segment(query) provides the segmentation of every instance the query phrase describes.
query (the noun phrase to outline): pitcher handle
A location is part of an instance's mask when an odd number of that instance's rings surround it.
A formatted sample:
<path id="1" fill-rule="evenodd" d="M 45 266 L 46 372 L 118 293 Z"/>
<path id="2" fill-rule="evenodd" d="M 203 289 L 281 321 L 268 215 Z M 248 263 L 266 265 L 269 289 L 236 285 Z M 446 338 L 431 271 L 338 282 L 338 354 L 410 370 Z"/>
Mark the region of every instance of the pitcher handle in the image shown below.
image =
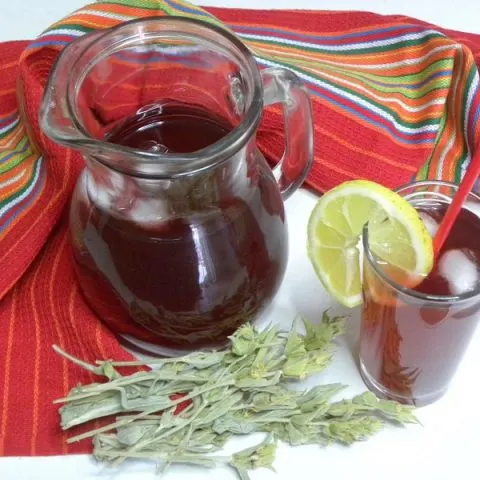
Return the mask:
<path id="1" fill-rule="evenodd" d="M 285 150 L 280 161 L 272 170 L 279 185 L 283 199 L 287 198 L 302 184 L 310 170 L 313 162 L 313 130 L 311 104 L 308 92 L 302 80 L 290 70 L 275 67 L 266 69 L 261 72 L 264 90 L 264 106 L 282 102 L 285 121 L 285 131 L 286 143 Z"/>

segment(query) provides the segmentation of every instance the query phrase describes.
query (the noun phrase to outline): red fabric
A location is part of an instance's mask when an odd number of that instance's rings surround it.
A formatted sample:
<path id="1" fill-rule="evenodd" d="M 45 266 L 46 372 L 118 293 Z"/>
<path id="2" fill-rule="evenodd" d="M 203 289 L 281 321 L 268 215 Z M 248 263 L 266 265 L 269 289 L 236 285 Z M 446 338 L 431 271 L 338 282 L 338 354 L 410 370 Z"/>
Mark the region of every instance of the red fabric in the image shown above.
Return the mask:
<path id="1" fill-rule="evenodd" d="M 403 155 L 401 166 L 394 161 L 389 165 L 382 161 L 380 170 L 375 161 L 371 161 L 373 152 L 379 158 L 398 159 L 401 148 L 394 142 L 381 133 L 375 133 L 370 129 L 345 116 L 341 110 L 335 111 L 330 106 L 323 106 L 321 102 L 315 102 L 313 113 L 315 128 L 315 163 L 303 187 L 322 192 L 344 181 L 352 180 L 352 171 L 360 178 L 367 178 L 380 183 L 392 189 L 409 182 L 431 154 L 431 145 L 419 145 L 411 149 L 406 159 Z M 457 42 L 466 45 L 471 51 L 478 66 L 480 66 L 480 35 L 445 29 L 417 19 L 400 15 L 382 15 L 366 12 L 275 10 L 234 10 L 210 7 L 205 9 L 228 24 L 249 24 L 255 19 L 255 25 L 269 24 L 287 29 L 326 33 L 365 28 L 373 29 L 392 24 L 413 24 L 429 27 Z M 283 153 L 284 145 L 282 114 L 270 108 L 264 112 L 263 120 L 257 136 L 259 147 L 263 153 L 273 161 L 278 161 Z M 355 140 L 351 137 L 355 131 Z M 352 144 L 355 152 L 352 156 Z M 438 59 L 443 56 L 439 52 Z"/>
<path id="2" fill-rule="evenodd" d="M 19 221 L 15 226 L 15 235 L 8 235 L 2 239 L 0 253 L 0 321 L 2 328 L 0 336 L 0 455 L 46 455 L 85 452 L 91 448 L 89 440 L 68 446 L 59 426 L 58 406 L 52 404 L 53 400 L 64 395 L 77 383 L 93 382 L 93 376 L 59 358 L 52 350 L 52 344 L 58 344 L 71 353 L 92 361 L 97 357 L 131 359 L 115 338 L 92 313 L 81 297 L 74 279 L 68 239 L 67 220 L 68 199 L 83 164 L 80 157 L 57 146 L 40 133 L 37 120 L 39 103 L 49 69 L 36 69 L 34 57 L 28 64 L 19 65 L 20 55 L 29 42 L 9 42 L 0 45 L 0 114 L 7 114 L 17 109 L 17 92 L 25 101 L 21 108 L 30 125 L 30 138 L 41 152 L 45 152 L 46 174 L 41 184 L 42 194 L 28 212 L 29 222 Z"/>
<path id="3" fill-rule="evenodd" d="M 477 64 L 480 65 L 480 35 L 443 28 L 433 24 L 403 15 L 380 15 L 373 13 L 361 11 L 352 11 L 348 12 L 338 11 L 298 10 L 243 10 L 206 7 L 205 10 L 227 23 L 237 22 L 249 24 L 254 18 L 256 24 L 268 23 L 294 29 L 299 29 L 300 24 L 303 31 L 319 31 L 318 25 L 321 24 L 321 32 L 336 32 L 364 27 L 372 27 L 395 23 L 414 24 L 432 28 L 436 31 L 443 33 L 454 41 L 466 45 L 475 56 Z"/>
<path id="4" fill-rule="evenodd" d="M 79 293 L 73 275 L 66 217 L 70 195 L 83 162 L 78 154 L 64 150 L 45 137 L 39 130 L 37 117 L 40 99 L 52 64 L 57 54 L 55 50 L 42 49 L 41 58 L 31 55 L 19 65 L 20 54 L 28 42 L 9 42 L 0 45 L 0 113 L 4 115 L 17 109 L 17 96 L 24 99 L 21 109 L 29 125 L 29 135 L 38 150 L 44 153 L 45 175 L 41 182 L 42 194 L 37 202 L 28 211 L 28 221 L 15 220 L 15 234 L 5 236 L 0 245 L 0 320 L 2 327 L 0 335 L 0 455 L 46 455 L 85 452 L 90 450 L 89 440 L 73 445 L 66 445 L 66 436 L 59 428 L 58 406 L 51 405 L 54 399 L 64 395 L 76 383 L 93 381 L 90 375 L 60 359 L 52 350 L 52 344 L 57 343 L 75 355 L 93 361 L 96 357 L 122 359 L 129 358 L 113 336 L 87 307 Z M 321 12 L 255 11 L 244 11 L 210 8 L 209 11 L 224 21 L 258 19 L 268 15 L 269 22 L 275 22 L 280 25 L 315 30 L 317 22 L 322 21 L 322 30 L 357 27 L 391 21 L 393 17 L 381 17 L 368 13 L 334 14 Z M 444 30 L 447 35 L 471 48 L 480 64 L 480 36 Z M 262 145 L 263 150 L 269 150 L 276 158 L 280 153 L 283 139 L 278 138 Z M 341 182 L 341 175 L 328 170 L 329 182 Z M 328 137 L 324 136 L 317 148 L 328 149 Z M 258 137 L 266 139 L 265 132 L 275 126 L 264 122 L 263 133 Z M 314 177 L 309 186 L 316 186 Z M 408 22 L 422 23 L 408 18 Z M 334 121 L 343 122 L 340 116 Z M 336 133 L 341 132 L 337 124 Z"/>

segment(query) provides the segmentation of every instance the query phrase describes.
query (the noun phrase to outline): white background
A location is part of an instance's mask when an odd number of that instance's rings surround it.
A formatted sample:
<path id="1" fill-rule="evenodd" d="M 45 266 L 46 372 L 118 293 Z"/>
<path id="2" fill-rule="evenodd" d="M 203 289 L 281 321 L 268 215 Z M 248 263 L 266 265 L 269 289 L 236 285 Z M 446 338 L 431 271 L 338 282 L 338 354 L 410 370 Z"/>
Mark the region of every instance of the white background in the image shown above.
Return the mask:
<path id="1" fill-rule="evenodd" d="M 252 480 L 286 480 L 296 477 L 302 480 L 326 479 L 413 480 L 447 480 L 451 479 L 472 480 L 480 478 L 480 416 L 479 399 L 480 329 L 473 340 L 447 395 L 437 403 L 419 410 L 418 415 L 423 425 L 399 429 L 388 429 L 367 442 L 347 448 L 337 446 L 324 449 L 314 447 L 290 448 L 281 446 L 276 464 L 277 475 L 266 470 L 251 473 Z M 383 0 L 209 0 L 208 5 L 250 8 L 294 8 L 352 10 L 364 10 L 387 14 L 399 13 L 416 17 L 449 28 L 480 33 L 480 2 L 464 0 Z M 272 319 L 281 319 L 288 322 L 298 311 L 314 319 L 331 303 L 315 278 L 305 253 L 305 235 L 307 219 L 316 199 L 313 195 L 300 190 L 287 203 L 291 248 L 288 272 L 272 311 Z M 94 464 L 88 456 L 42 458 L 0 458 L 0 480 L 52 480 L 119 479 L 152 480 L 156 477 L 152 465 L 131 464 L 119 471 L 109 470 Z M 32 38 L 53 22 L 84 4 L 84 0 L 0 0 L 0 41 Z M 340 342 L 334 363 L 321 377 L 320 382 L 342 382 L 351 386 L 345 393 L 349 396 L 365 390 L 357 370 L 354 352 L 358 326 L 358 312 L 351 312 L 350 334 Z M 167 480 L 234 480 L 234 476 L 227 470 L 204 471 L 196 469 L 175 468 L 166 476 Z"/>
<path id="2" fill-rule="evenodd" d="M 217 7 L 258 8 L 314 9 L 331 10 L 366 10 L 383 14 L 398 14 L 408 15 L 449 28 L 476 33 L 480 33 L 480 1 L 476 0 L 207 0 L 203 1 L 193 0 L 192 3 Z M 38 34 L 50 24 L 74 10 L 85 5 L 89 0 L 0 0 L 0 40 L 6 40 L 31 38 Z"/>
<path id="3" fill-rule="evenodd" d="M 287 9 L 357 10 L 364 10 L 384 14 L 402 14 L 411 16 L 449 28 L 476 33 L 480 33 L 480 1 L 476 0 L 204 0 L 191 0 L 194 4 L 222 7 L 230 7 L 256 9 L 268 9 L 272 8 Z M 74 10 L 81 7 L 90 2 L 86 0 L 0 0 L 0 41 L 5 40 L 31 38 L 39 33 L 50 24 Z"/>

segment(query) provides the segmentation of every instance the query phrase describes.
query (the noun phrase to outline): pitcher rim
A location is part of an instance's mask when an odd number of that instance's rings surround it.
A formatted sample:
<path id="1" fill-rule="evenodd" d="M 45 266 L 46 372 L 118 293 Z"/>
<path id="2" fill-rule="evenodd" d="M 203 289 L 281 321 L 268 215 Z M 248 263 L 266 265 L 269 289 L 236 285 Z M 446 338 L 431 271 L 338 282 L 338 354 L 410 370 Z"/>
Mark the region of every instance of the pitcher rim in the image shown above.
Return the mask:
<path id="1" fill-rule="evenodd" d="M 182 174 L 186 174 L 210 168 L 230 158 L 244 146 L 255 132 L 260 121 L 263 104 L 262 82 L 259 67 L 250 49 L 233 33 L 217 25 L 206 21 L 184 16 L 149 16 L 126 21 L 100 32 L 96 30 L 87 34 L 99 34 L 95 40 L 89 43 L 80 51 L 75 62 L 88 52 L 93 44 L 135 24 L 159 23 L 172 25 L 172 34 L 180 33 L 178 26 L 175 32 L 175 25 L 189 24 L 198 27 L 199 31 L 189 34 L 201 38 L 202 30 L 214 32 L 225 39 L 237 52 L 244 62 L 243 66 L 252 80 L 252 90 L 251 99 L 240 122 L 218 141 L 199 150 L 189 153 L 170 153 L 166 154 L 151 152 L 109 142 L 104 139 L 96 139 L 90 136 L 80 122 L 74 108 L 69 86 L 77 80 L 72 78 L 72 71 L 68 76 L 66 105 L 72 122 L 79 133 L 80 137 L 64 136 L 50 129 L 48 124 L 43 117 L 42 124 L 49 133 L 55 140 L 72 148 L 98 148 L 100 157 L 93 155 L 97 159 L 102 161 L 112 168 L 119 169 L 107 160 L 103 160 L 105 153 L 111 152 L 132 155 L 139 164 L 148 165 L 176 165 L 184 167 L 192 163 L 192 168 Z M 86 37 L 82 36 L 72 42 L 62 51 L 57 59 L 56 64 L 71 45 Z M 53 66 L 46 90 L 54 80 L 53 75 L 56 65 Z M 153 172 L 146 176 L 156 176 Z M 145 176 L 139 170 L 138 175 Z"/>

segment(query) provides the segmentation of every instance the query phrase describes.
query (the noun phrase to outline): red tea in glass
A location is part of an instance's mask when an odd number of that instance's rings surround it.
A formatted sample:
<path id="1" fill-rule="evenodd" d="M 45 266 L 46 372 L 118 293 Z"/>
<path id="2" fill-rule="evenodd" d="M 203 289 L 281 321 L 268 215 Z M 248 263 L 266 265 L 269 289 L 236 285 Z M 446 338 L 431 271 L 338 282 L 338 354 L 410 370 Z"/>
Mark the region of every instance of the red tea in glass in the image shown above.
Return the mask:
<path id="1" fill-rule="evenodd" d="M 405 288 L 405 280 L 389 266 L 376 259 L 368 247 L 368 231 L 364 238 L 365 259 L 364 268 L 363 307 L 361 328 L 360 355 L 361 372 L 368 386 L 378 395 L 406 403 L 424 405 L 433 402 L 444 394 L 455 373 L 477 325 L 480 315 L 480 199 L 472 193 L 457 219 L 430 274 L 412 289 Z M 398 190 L 419 211 L 432 236 L 441 221 L 456 190 L 456 186 L 439 182 L 419 182 Z"/>

